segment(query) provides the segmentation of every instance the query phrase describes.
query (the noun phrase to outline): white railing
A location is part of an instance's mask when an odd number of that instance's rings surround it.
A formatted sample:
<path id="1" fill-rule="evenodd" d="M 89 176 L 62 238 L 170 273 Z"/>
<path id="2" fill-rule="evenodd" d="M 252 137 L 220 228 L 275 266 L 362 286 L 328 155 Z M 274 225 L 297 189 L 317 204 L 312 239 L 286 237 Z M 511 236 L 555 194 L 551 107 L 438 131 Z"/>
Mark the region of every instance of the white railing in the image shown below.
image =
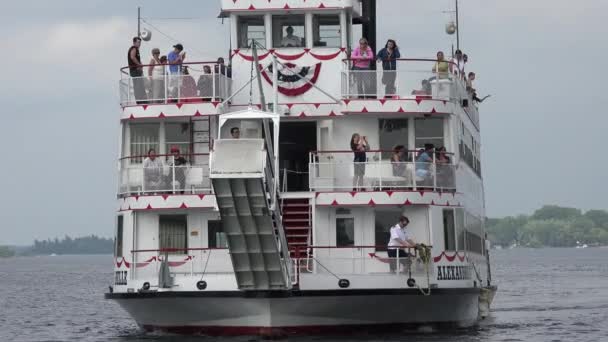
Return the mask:
<path id="1" fill-rule="evenodd" d="M 234 271 L 227 248 L 189 248 L 179 249 L 170 248 L 164 249 L 135 250 L 131 252 L 130 270 L 132 279 L 157 279 L 159 274 L 162 262 L 167 258 L 170 273 L 172 278 L 200 276 L 207 275 L 234 274 Z"/>
<path id="2" fill-rule="evenodd" d="M 473 123 L 479 128 L 479 119 L 477 107 L 467 89 L 464 77 L 456 74 L 452 71 L 440 72 L 436 70 L 436 60 L 428 59 L 399 59 L 394 62 L 395 70 L 384 70 L 381 61 L 376 61 L 376 70 L 365 70 L 353 69 L 353 60 L 344 60 L 341 78 L 342 97 L 350 99 L 355 98 L 409 98 L 413 97 L 446 100 L 467 100 L 466 112 Z"/>
<path id="3" fill-rule="evenodd" d="M 310 154 L 309 181 L 311 191 L 336 191 L 402 189 L 433 189 L 439 191 L 455 191 L 455 166 L 450 162 L 442 162 L 435 159 L 431 162 L 418 162 L 412 155 L 413 161 L 401 161 L 397 162 L 382 158 L 379 154 L 367 153 L 373 157 L 365 162 L 353 162 L 353 152 L 325 152 L 317 151 Z"/>
<path id="4" fill-rule="evenodd" d="M 223 101 L 229 97 L 232 83 L 230 70 L 215 63 L 200 62 L 202 63 L 184 63 L 182 68 L 174 68 L 166 64 L 160 64 L 154 65 L 152 75 L 148 73 L 150 65 L 144 65 L 141 71 L 144 76 L 131 76 L 139 74 L 130 72 L 129 67 L 121 69 L 121 80 L 119 81 L 120 101 L 121 106 L 127 106 L 141 104 L 181 103 L 211 101 Z"/>
<path id="5" fill-rule="evenodd" d="M 209 178 L 209 167 L 208 163 L 197 163 L 193 165 L 176 163 L 170 157 L 167 159 L 159 155 L 152 163 L 149 159 L 133 158 L 125 158 L 120 161 L 119 174 L 119 184 L 118 195 L 122 196 L 146 194 L 159 194 L 163 193 L 182 194 L 190 194 L 211 193 L 211 184 Z"/>
<path id="6" fill-rule="evenodd" d="M 417 252 L 414 248 L 404 248 L 401 253 L 407 252 L 408 256 L 399 253 L 395 253 L 396 257 L 389 257 L 386 251 L 386 246 L 359 246 L 331 247 L 310 246 L 301 248 L 307 250 L 306 257 L 296 259 L 301 273 L 331 273 L 339 275 L 370 275 L 389 274 L 410 276 L 414 277 L 427 276 L 427 266 L 432 274 L 432 259 L 426 263 L 420 258 Z M 377 251 L 382 248 L 384 251 Z"/>

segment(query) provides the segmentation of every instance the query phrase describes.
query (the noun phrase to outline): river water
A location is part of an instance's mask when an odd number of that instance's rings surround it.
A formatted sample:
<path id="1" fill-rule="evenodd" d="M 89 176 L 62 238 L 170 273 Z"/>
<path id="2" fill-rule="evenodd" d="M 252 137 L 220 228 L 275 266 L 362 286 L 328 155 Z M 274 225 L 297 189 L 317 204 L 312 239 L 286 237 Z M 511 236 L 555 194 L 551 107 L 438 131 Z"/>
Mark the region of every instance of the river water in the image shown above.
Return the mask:
<path id="1" fill-rule="evenodd" d="M 290 341 L 508 341 L 608 341 L 608 248 L 589 248 L 585 249 L 520 249 L 492 251 L 493 276 L 499 290 L 494 302 L 492 315 L 477 327 L 452 331 L 409 333 L 396 335 L 320 336 L 289 338 Z M 131 319 L 116 303 L 102 299 L 112 279 L 112 261 L 110 256 L 51 256 L 45 257 L 24 257 L 0 260 L 0 341 L 30 342 L 71 341 L 152 342 L 231 341 L 256 341 L 255 337 L 225 338 L 148 334 L 141 332 Z"/>

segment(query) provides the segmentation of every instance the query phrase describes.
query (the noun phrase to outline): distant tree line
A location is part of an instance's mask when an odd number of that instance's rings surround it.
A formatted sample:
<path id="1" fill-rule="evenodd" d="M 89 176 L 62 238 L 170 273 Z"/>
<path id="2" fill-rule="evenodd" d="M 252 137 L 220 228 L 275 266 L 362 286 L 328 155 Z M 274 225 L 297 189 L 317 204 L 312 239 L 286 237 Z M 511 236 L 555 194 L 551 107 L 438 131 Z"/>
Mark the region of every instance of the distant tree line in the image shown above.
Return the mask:
<path id="1" fill-rule="evenodd" d="M 45 240 L 35 240 L 33 246 L 25 253 L 28 254 L 40 255 L 57 254 L 111 254 L 113 251 L 114 239 L 108 239 L 94 235 L 76 238 L 72 238 L 66 235 L 61 241 L 57 237 L 53 240 L 49 239 Z"/>
<path id="2" fill-rule="evenodd" d="M 598 245 L 608 245 L 608 211 L 602 210 L 590 210 L 583 213 L 580 209 L 546 205 L 529 216 L 525 215 L 501 218 L 487 218 L 486 227 L 490 240 L 495 244 L 506 246 L 516 244 L 520 246 L 537 247 L 545 246 L 556 247 L 571 247 L 579 244 Z"/>
<path id="3" fill-rule="evenodd" d="M 8 246 L 0 246 L 0 258 L 4 258 L 11 257 L 15 255 L 15 251 L 11 248 Z"/>

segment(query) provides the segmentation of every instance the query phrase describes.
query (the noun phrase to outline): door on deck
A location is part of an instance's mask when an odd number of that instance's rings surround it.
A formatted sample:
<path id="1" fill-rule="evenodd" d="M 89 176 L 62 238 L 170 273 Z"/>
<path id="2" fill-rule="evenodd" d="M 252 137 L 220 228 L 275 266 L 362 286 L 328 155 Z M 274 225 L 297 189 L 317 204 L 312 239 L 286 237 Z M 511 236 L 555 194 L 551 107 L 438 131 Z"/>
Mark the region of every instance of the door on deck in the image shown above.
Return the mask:
<path id="1" fill-rule="evenodd" d="M 281 122 L 279 142 L 280 146 L 279 151 L 281 186 L 281 191 L 309 191 L 309 153 L 316 150 L 317 142 L 317 131 L 316 122 Z"/>

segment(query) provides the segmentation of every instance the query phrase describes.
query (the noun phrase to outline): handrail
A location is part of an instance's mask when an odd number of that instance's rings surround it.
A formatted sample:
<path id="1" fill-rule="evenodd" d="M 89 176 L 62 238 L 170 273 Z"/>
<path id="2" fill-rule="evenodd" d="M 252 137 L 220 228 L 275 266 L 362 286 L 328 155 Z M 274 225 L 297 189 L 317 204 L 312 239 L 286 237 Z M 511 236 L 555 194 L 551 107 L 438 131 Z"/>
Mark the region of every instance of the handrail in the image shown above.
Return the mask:
<path id="1" fill-rule="evenodd" d="M 378 59 L 374 58 L 373 60 L 384 61 L 402 61 L 407 62 L 405 61 L 420 62 L 440 62 L 440 61 L 436 59 L 428 58 L 407 58 L 385 59 Z M 356 59 L 350 58 L 346 58 L 342 59 L 343 62 L 359 60 L 361 59 L 354 58 Z M 457 64 L 449 60 L 444 59 L 441 62 L 445 62 L 452 65 L 456 65 Z"/>
<path id="2" fill-rule="evenodd" d="M 311 151 L 309 152 L 313 154 L 334 153 L 353 153 L 358 151 L 348 150 L 330 150 L 320 151 L 316 150 L 318 151 Z M 363 152 L 369 153 L 390 152 L 396 152 L 393 150 L 367 150 Z M 405 150 L 405 149 L 401 151 L 403 152 L 416 153 L 420 152 L 420 149 L 416 150 Z M 455 155 L 455 153 L 453 152 L 439 152 L 435 150 L 431 153 L 444 153 L 450 155 Z"/>
<path id="3" fill-rule="evenodd" d="M 357 245 L 355 246 L 294 246 L 294 249 L 303 249 L 307 248 L 316 249 L 357 249 L 384 248 L 388 248 L 389 246 L 385 245 Z M 397 248 L 400 249 L 412 249 L 416 247 L 406 247 L 390 246 L 391 247 Z M 432 248 L 434 246 L 430 245 L 426 245 L 424 246 Z"/>
<path id="4" fill-rule="evenodd" d="M 134 156 L 127 156 L 119 158 L 119 162 L 120 161 L 128 159 L 147 158 L 149 156 L 147 155 L 136 155 Z M 190 156 L 202 156 L 209 155 L 209 153 L 180 153 L 180 156 L 185 156 L 183 157 Z M 174 156 L 173 154 L 155 154 L 156 157 L 169 157 Z"/>
<path id="5" fill-rule="evenodd" d="M 228 250 L 228 248 L 218 247 L 202 247 L 200 248 L 171 248 L 153 249 L 131 250 L 130 253 L 151 252 L 159 252 L 161 253 L 168 252 L 191 251 L 195 251 L 216 250 Z"/>
<path id="6" fill-rule="evenodd" d="M 228 68 L 228 65 L 219 63 L 216 62 L 218 61 L 203 61 L 199 62 L 183 62 L 172 64 L 168 62 L 166 63 L 144 64 L 142 64 L 136 68 L 142 68 L 152 66 L 162 65 L 166 66 L 177 65 L 201 65 L 205 64 L 210 65 L 223 65 Z M 125 66 L 120 68 L 120 72 L 124 74 L 128 75 L 128 70 L 132 67 L 128 66 Z"/>

